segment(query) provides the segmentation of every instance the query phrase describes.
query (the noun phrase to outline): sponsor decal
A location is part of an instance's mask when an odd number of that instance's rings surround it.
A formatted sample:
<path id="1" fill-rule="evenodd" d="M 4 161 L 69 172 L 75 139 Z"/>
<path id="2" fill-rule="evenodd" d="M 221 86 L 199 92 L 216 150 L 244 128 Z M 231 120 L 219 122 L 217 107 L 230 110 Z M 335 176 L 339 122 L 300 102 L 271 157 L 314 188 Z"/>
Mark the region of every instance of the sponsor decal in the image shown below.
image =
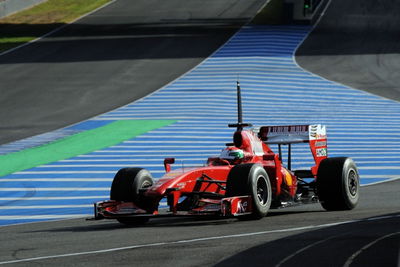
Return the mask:
<path id="1" fill-rule="evenodd" d="M 327 156 L 327 149 L 325 148 L 319 148 L 321 149 L 316 149 L 316 153 L 317 157 L 323 157 Z"/>
<path id="2" fill-rule="evenodd" d="M 202 211 L 216 211 L 220 210 L 221 206 L 222 205 L 216 204 L 209 204 L 203 203 L 207 205 L 204 205 Z"/>
<path id="3" fill-rule="evenodd" d="M 309 138 L 311 140 L 325 139 L 327 138 L 326 133 L 326 127 L 318 124 L 319 125 L 310 125 Z"/>
<path id="4" fill-rule="evenodd" d="M 271 126 L 268 128 L 269 136 L 276 136 L 284 134 L 290 134 L 301 135 L 305 133 L 308 133 L 308 125 L 296 125 L 294 126 Z"/>
<path id="5" fill-rule="evenodd" d="M 247 135 L 250 141 L 252 148 L 254 154 L 260 156 L 264 154 L 263 148 L 262 146 L 262 142 L 260 142 L 258 138 L 257 138 L 253 132 L 245 132 Z"/>
<path id="6" fill-rule="evenodd" d="M 247 209 L 248 204 L 247 201 L 239 201 L 238 204 L 238 208 L 237 213 L 245 213 Z"/>
<path id="7" fill-rule="evenodd" d="M 283 170 L 285 171 L 285 175 L 284 176 L 285 182 L 287 186 L 292 186 L 293 184 L 293 180 L 291 175 L 287 170 Z"/>
<path id="8" fill-rule="evenodd" d="M 186 182 L 180 182 L 182 183 L 178 183 L 177 186 L 177 187 L 182 188 L 186 186 Z"/>
<path id="9" fill-rule="evenodd" d="M 315 146 L 318 147 L 325 147 L 327 145 L 326 141 L 319 141 L 315 143 Z"/>
<path id="10" fill-rule="evenodd" d="M 260 136 L 262 140 L 267 141 L 267 143 L 286 143 L 303 142 L 309 139 L 309 125 L 293 125 L 291 126 L 267 126 L 261 127 L 260 132 Z"/>
<path id="11" fill-rule="evenodd" d="M 305 142 L 313 140 L 321 140 L 326 139 L 326 127 L 317 123 L 316 125 L 302 125 L 280 126 L 265 126 L 261 127 L 259 135 L 262 140 L 270 144 L 277 143 L 296 143 Z"/>

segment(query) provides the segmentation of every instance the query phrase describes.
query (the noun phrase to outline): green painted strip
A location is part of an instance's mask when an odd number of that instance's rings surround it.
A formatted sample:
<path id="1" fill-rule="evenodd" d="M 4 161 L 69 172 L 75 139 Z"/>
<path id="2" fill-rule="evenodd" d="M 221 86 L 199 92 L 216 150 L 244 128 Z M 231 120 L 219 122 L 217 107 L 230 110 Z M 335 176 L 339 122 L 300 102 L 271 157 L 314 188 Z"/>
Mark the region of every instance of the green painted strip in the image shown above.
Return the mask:
<path id="1" fill-rule="evenodd" d="M 89 130 L 67 137 L 45 145 L 16 152 L 0 156 L 0 177 L 16 172 L 32 168 L 41 165 L 56 161 L 73 157 L 79 155 L 85 154 L 111 146 L 118 144 L 126 140 L 131 139 L 152 130 L 166 126 L 176 122 L 172 120 L 122 120 L 113 122 L 102 127 Z"/>

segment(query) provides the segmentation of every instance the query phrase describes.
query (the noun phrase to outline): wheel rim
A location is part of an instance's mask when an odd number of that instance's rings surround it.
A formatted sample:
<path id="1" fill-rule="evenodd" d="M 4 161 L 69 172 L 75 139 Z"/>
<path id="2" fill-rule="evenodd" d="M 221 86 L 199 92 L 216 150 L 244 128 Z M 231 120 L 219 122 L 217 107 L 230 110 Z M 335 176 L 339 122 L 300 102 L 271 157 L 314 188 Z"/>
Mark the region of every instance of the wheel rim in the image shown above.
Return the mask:
<path id="1" fill-rule="evenodd" d="M 349 171 L 348 178 L 348 186 L 349 192 L 354 198 L 357 194 L 358 188 L 358 177 L 356 171 L 352 169 Z"/>
<path id="2" fill-rule="evenodd" d="M 261 205 L 266 205 L 267 203 L 268 197 L 268 193 L 267 184 L 264 177 L 263 176 L 259 176 L 257 180 L 257 198 L 258 200 Z"/>
<path id="3" fill-rule="evenodd" d="M 143 188 L 141 189 L 146 188 L 147 188 L 151 186 L 152 186 L 152 182 L 146 180 L 146 181 L 143 182 L 140 188 Z"/>

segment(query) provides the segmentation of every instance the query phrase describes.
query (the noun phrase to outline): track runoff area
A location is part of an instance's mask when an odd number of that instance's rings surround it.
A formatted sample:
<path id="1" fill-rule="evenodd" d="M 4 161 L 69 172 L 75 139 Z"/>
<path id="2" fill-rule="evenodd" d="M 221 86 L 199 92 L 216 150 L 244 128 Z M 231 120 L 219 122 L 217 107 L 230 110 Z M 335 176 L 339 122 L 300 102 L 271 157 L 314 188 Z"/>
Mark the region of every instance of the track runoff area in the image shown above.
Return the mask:
<path id="1" fill-rule="evenodd" d="M 243 28 L 222 47 L 202 63 L 178 79 L 150 95 L 128 105 L 68 128 L 1 146 L 0 151 L 4 159 L 14 154 L 14 158 L 8 158 L 7 169 L 3 171 L 0 181 L 0 225 L 91 216 L 94 202 L 109 198 L 109 191 L 114 174 L 121 168 L 130 166 L 143 167 L 151 171 L 156 180 L 164 174 L 163 158 L 176 157 L 175 167 L 202 166 L 209 156 L 218 155 L 226 143 L 230 142 L 234 129 L 228 128 L 226 124 L 236 122 L 236 80 L 240 81 L 242 90 L 244 121 L 258 125 L 280 125 L 323 124 L 328 126 L 328 156 L 351 156 L 358 165 L 362 185 L 377 183 L 400 177 L 400 146 L 398 142 L 400 135 L 400 103 L 347 87 L 324 79 L 306 71 L 298 66 L 294 59 L 294 51 L 311 30 L 310 26 L 249 26 Z M 313 160 L 307 144 L 292 145 L 292 169 L 303 169 L 312 165 Z M 37 161 L 25 163 L 27 158 L 36 158 Z"/>

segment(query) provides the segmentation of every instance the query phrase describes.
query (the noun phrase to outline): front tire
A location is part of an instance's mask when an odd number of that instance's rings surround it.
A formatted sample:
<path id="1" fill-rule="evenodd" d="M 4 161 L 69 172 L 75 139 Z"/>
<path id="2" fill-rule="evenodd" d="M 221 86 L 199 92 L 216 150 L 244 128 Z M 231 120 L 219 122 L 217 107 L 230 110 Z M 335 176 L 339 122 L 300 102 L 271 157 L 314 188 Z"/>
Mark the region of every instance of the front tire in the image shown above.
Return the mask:
<path id="1" fill-rule="evenodd" d="M 226 188 L 226 197 L 250 195 L 253 200 L 252 207 L 253 207 L 251 216 L 247 216 L 245 217 L 241 216 L 238 218 L 243 218 L 260 219 L 266 216 L 270 208 L 272 197 L 272 193 L 270 181 L 268 175 L 262 166 L 258 164 L 240 164 L 233 167 L 228 176 Z"/>
<path id="2" fill-rule="evenodd" d="M 148 206 L 145 199 L 140 195 L 139 190 L 145 188 L 147 188 L 153 185 L 153 180 L 150 172 L 145 169 L 141 168 L 123 168 L 118 171 L 113 180 L 110 193 L 110 199 L 113 200 L 127 202 L 133 202 L 140 208 L 144 209 Z M 124 218 L 119 218 L 117 219 L 120 223 L 131 226 L 132 225 L 136 225 L 145 223 L 150 219 L 147 217 L 128 217 Z"/>
<path id="3" fill-rule="evenodd" d="M 140 196 L 139 191 L 140 189 L 149 187 L 153 185 L 153 180 L 151 174 L 146 169 L 140 168 L 123 168 L 118 171 L 113 180 L 110 193 L 110 199 L 112 200 L 128 202 L 135 202 L 137 205 L 136 201 L 138 201 Z"/>
<path id="4" fill-rule="evenodd" d="M 351 210 L 357 206 L 359 198 L 359 176 L 357 168 L 354 162 L 351 158 L 343 157 L 338 157 L 334 158 L 329 158 L 325 159 L 321 162 L 318 170 L 316 183 L 317 187 L 317 193 L 320 201 L 323 208 L 329 211 L 340 210 Z"/>

